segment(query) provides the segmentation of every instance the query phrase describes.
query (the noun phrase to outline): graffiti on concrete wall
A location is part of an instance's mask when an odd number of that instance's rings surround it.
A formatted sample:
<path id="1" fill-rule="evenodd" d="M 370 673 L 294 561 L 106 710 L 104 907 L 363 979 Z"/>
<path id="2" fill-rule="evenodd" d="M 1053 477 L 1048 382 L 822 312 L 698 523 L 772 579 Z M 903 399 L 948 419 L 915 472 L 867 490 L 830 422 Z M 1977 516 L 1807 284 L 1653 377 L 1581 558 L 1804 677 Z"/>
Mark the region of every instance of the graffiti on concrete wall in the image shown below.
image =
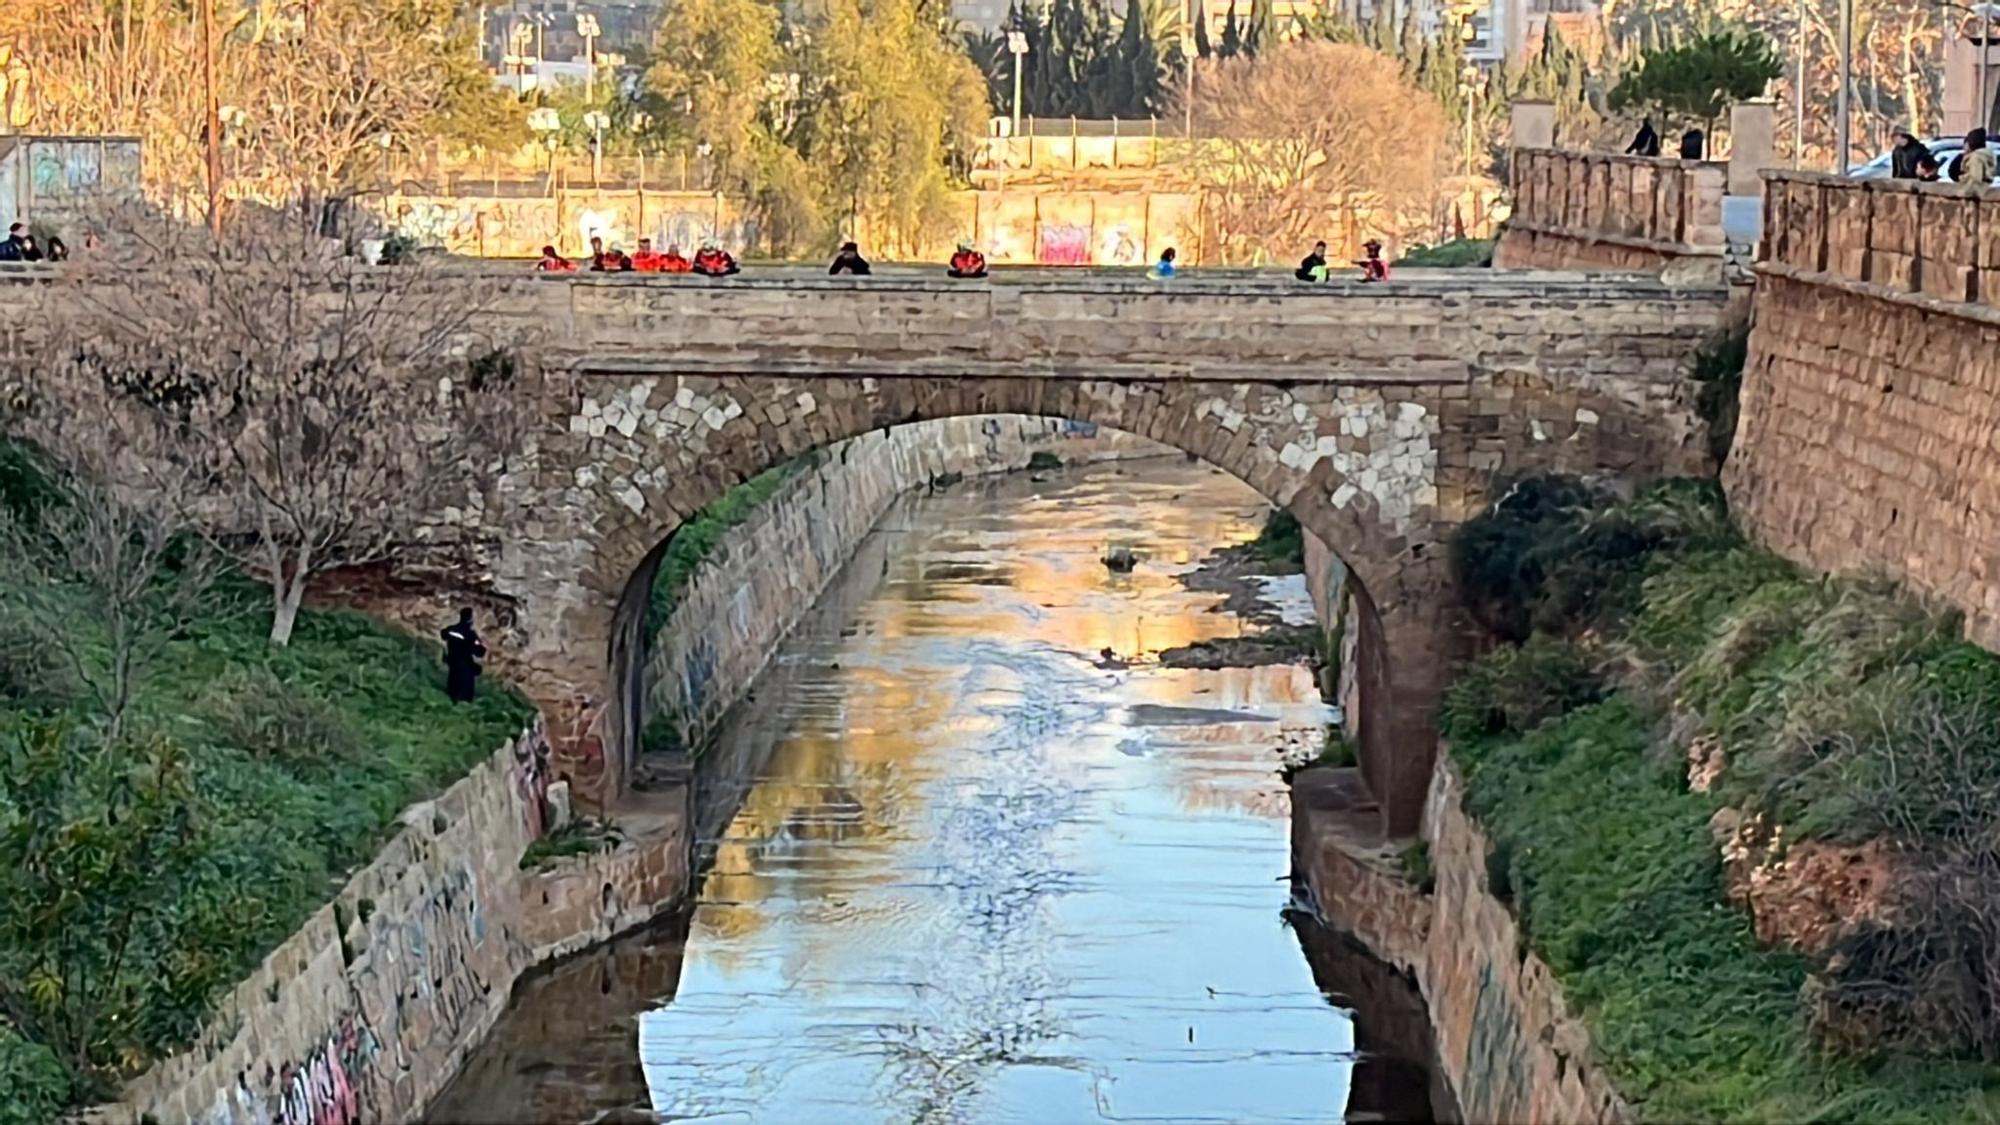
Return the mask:
<path id="1" fill-rule="evenodd" d="M 1041 227 L 1039 241 L 1040 249 L 1037 259 L 1041 264 L 1075 266 L 1091 264 L 1091 232 L 1089 227 L 1066 223 L 1046 223 Z"/>
<path id="2" fill-rule="evenodd" d="M 547 795 L 552 776 L 547 743 L 538 737 L 524 737 L 514 744 L 512 778 L 515 791 L 522 805 L 524 826 L 530 839 L 539 839 L 547 830 Z"/>
<path id="3" fill-rule="evenodd" d="M 303 1058 L 276 1068 L 267 1067 L 262 1075 L 242 1074 L 231 1087 L 220 1090 L 208 1110 L 198 1118 L 205 1125 L 352 1125 L 374 1116 L 367 1112 L 364 1091 L 382 1045 L 361 1017 L 351 1013 L 341 1016 L 333 1027 Z"/>

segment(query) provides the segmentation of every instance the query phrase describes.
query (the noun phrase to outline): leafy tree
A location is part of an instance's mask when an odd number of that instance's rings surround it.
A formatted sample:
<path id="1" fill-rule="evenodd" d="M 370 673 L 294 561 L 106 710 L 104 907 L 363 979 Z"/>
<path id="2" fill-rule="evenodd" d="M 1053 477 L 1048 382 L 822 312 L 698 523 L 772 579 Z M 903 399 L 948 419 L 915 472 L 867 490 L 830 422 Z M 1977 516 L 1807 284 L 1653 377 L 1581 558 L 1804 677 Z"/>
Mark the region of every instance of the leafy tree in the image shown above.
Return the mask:
<path id="1" fill-rule="evenodd" d="M 1194 39 L 1196 52 L 1199 59 L 1206 60 L 1214 56 L 1215 52 L 1210 40 L 1205 0 L 1196 0 L 1194 20 Z"/>
<path id="2" fill-rule="evenodd" d="M 672 52 L 663 52 L 646 74 L 645 85 L 662 109 L 653 116 L 664 140 L 685 150 L 708 144 L 719 187 L 741 197 L 753 194 L 759 183 L 757 172 L 767 160 L 763 150 L 773 136 L 765 109 L 767 80 L 784 62 L 778 39 L 778 9 L 759 0 L 679 0 L 667 8 L 657 34 L 658 41 L 678 45 Z"/>
<path id="3" fill-rule="evenodd" d="M 1771 82 L 1778 78 L 1783 68 L 1765 36 L 1758 31 L 1740 30 L 1715 30 L 1691 39 L 1683 44 L 1641 56 L 1635 68 L 1611 91 L 1610 104 L 1614 111 L 1648 107 L 1666 120 L 1691 120 L 1701 123 L 1709 137 L 1713 137 L 1715 121 L 1731 103 L 1761 96 Z"/>
<path id="4" fill-rule="evenodd" d="M 111 745 L 89 744 L 62 726 L 29 721 L 0 734 L 9 775 L 0 806 L 0 867 L 10 872 L 7 895 L 0 895 L 0 1012 L 26 1037 L 49 1047 L 72 1075 L 71 1097 L 89 1098 L 109 1092 L 117 1069 L 143 1054 L 135 1037 L 139 983 L 133 970 L 134 951 L 152 929 L 166 925 L 180 905 L 158 885 L 159 872 L 181 868 L 192 859 L 194 795 L 185 754 L 170 742 L 155 737 Z"/>
<path id="5" fill-rule="evenodd" d="M 1202 189 L 1215 245 L 1202 247 L 1205 257 L 1230 264 L 1287 255 L 1327 234 L 1341 208 L 1363 205 L 1386 215 L 1431 206 L 1448 128 L 1438 102 L 1403 79 L 1394 59 L 1364 47 L 1323 42 L 1287 43 L 1254 59 L 1223 60 L 1213 66 L 1192 109 L 1198 133 L 1214 140 L 1191 153 L 1191 171 Z M 1299 97 L 1308 88 L 1318 96 Z"/>

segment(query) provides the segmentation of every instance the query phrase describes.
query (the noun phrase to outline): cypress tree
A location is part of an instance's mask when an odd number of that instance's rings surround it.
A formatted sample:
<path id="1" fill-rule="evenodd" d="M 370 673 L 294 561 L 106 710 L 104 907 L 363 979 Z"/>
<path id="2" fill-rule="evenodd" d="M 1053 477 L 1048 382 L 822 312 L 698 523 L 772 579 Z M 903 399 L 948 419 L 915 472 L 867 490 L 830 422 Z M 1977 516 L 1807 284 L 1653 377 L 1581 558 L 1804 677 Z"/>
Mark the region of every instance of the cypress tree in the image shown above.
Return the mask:
<path id="1" fill-rule="evenodd" d="M 1128 0 L 1120 38 L 1117 62 L 1125 99 L 1125 114 L 1137 117 L 1149 116 L 1160 102 L 1160 59 L 1158 50 L 1140 0 Z"/>
<path id="2" fill-rule="evenodd" d="M 1272 0 L 1251 0 L 1251 10 L 1249 26 L 1244 45 L 1248 54 L 1254 57 L 1260 50 L 1279 46 L 1279 37 L 1275 25 L 1275 15 Z"/>
<path id="3" fill-rule="evenodd" d="M 1211 58 L 1214 52 L 1210 40 L 1205 4 L 1205 0 L 1196 0 L 1194 16 L 1194 39 L 1197 58 L 1204 60 Z"/>
<path id="4" fill-rule="evenodd" d="M 1418 57 L 1426 45 L 1426 40 L 1421 31 L 1416 4 L 1411 2 L 1405 10 L 1400 37 L 1399 54 L 1406 63 L 1413 61 Z"/>
<path id="5" fill-rule="evenodd" d="M 1235 57 L 1243 51 L 1243 32 L 1237 16 L 1236 0 L 1231 0 L 1219 50 L 1220 57 L 1226 59 Z"/>

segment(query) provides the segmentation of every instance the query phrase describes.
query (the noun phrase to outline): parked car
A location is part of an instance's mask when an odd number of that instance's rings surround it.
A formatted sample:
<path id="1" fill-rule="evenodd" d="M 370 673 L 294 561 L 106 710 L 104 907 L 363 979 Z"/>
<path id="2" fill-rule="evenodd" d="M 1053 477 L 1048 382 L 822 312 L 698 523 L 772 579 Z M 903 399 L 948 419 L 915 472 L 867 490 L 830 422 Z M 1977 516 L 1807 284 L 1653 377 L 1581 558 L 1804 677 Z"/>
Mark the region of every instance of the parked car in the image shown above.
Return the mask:
<path id="1" fill-rule="evenodd" d="M 1950 170 L 1953 160 L 1963 152 L 1964 144 L 1962 137 L 1932 138 L 1924 142 L 1939 163 L 1941 179 L 1951 183 Z M 1884 152 L 1868 162 L 1852 166 L 1848 173 L 1850 177 L 1866 179 L 1889 178 L 1892 168 L 1892 153 Z M 1995 183 L 2000 185 L 2000 177 L 1996 177 Z"/>

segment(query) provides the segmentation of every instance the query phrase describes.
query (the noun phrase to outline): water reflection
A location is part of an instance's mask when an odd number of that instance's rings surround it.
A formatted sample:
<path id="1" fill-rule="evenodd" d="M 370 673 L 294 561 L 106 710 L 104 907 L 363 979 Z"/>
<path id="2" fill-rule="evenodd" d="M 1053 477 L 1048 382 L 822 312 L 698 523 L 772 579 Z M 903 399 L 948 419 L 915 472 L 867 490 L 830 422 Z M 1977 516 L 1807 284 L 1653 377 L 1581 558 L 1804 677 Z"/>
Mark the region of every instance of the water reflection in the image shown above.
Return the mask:
<path id="1" fill-rule="evenodd" d="M 1214 547 L 1254 537 L 1264 506 L 1248 489 L 1201 466 L 1169 461 L 971 484 L 894 510 L 822 609 L 792 639 L 702 767 L 699 831 L 710 866 L 678 957 L 678 988 L 636 1017 L 639 1068 L 651 1107 L 665 1118 L 742 1121 L 1328 1121 L 1342 1115 L 1356 1061 L 1356 1033 L 1346 1010 L 1326 1003 L 1282 918 L 1288 866 L 1285 793 L 1274 771 L 1280 730 L 1323 725 L 1328 715 L 1305 668 L 1166 670 L 1147 659 L 1162 649 L 1240 633 L 1245 624 L 1175 579 Z M 1145 558 L 1134 574 L 1111 575 L 1098 560 L 1111 545 L 1134 546 Z M 635 1104 L 623 1080 L 590 1110 L 564 1119 Z M 519 1053 L 489 1067 L 488 1089 L 501 1089 L 500 1070 L 538 1065 Z M 633 1000 L 611 1024 L 632 1029 Z M 470 1111 L 448 1101 L 438 1119 Z"/>

